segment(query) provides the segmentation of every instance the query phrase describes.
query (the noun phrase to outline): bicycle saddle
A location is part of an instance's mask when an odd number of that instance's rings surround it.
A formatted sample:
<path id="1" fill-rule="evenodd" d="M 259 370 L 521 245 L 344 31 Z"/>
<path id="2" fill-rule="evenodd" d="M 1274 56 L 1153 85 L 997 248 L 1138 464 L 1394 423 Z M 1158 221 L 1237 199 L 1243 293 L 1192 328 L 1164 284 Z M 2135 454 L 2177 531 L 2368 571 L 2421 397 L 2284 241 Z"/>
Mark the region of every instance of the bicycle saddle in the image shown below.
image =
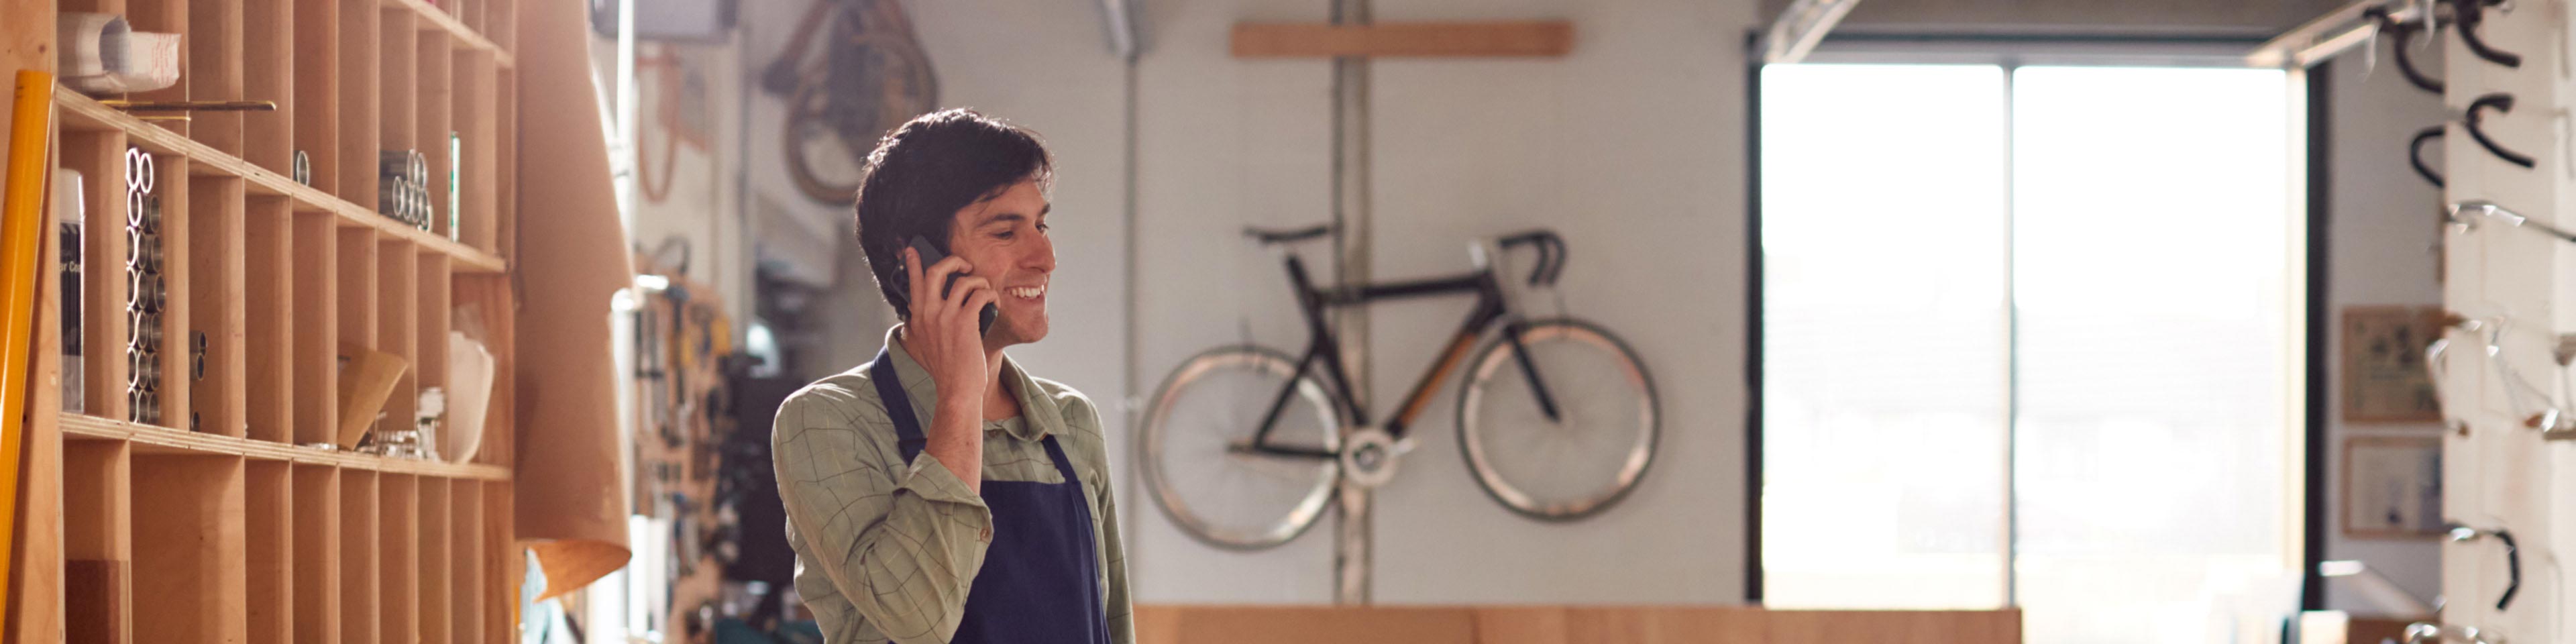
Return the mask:
<path id="1" fill-rule="evenodd" d="M 1264 244 L 1278 244 L 1291 243 L 1319 238 L 1330 234 L 1333 228 L 1331 224 L 1319 224 L 1310 227 L 1291 229 L 1270 229 L 1248 226 L 1244 230 L 1245 234 Z"/>

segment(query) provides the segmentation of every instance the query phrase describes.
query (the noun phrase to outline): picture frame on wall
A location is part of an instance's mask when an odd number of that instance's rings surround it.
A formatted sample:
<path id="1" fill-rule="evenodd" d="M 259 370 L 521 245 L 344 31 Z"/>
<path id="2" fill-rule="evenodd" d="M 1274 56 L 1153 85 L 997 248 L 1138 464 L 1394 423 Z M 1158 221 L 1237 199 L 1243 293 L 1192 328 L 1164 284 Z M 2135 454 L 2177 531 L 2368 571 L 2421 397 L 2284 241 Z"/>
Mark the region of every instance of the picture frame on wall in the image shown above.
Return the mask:
<path id="1" fill-rule="evenodd" d="M 2442 334 L 2440 307 L 2386 306 L 2352 306 L 2342 313 L 2342 419 L 2349 423 L 2437 423 L 2441 420 L 2440 403 L 2426 364 L 2426 348 Z"/>
<path id="2" fill-rule="evenodd" d="M 2442 484 L 2441 439 L 2437 436 L 2361 436 L 2351 438 L 2344 444 L 2342 469 L 2343 533 L 2349 538 L 2436 538 L 2445 532 L 2441 490 Z"/>

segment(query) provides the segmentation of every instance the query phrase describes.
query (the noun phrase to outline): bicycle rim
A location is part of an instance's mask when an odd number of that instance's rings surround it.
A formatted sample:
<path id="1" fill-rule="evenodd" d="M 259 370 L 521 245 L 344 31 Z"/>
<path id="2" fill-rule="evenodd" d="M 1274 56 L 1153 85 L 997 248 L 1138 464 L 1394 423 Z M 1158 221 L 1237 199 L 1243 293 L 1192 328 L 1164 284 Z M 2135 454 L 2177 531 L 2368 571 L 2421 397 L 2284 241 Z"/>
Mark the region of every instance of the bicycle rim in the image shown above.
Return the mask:
<path id="1" fill-rule="evenodd" d="M 1471 471 L 1488 495 L 1516 513 L 1543 520 L 1572 521 L 1605 511 L 1631 491 L 1650 465 L 1659 433 L 1658 403 L 1653 385 L 1640 360 L 1620 341 L 1591 325 L 1571 319 L 1530 323 L 1523 332 L 1524 343 L 1560 411 L 1562 422 L 1550 422 L 1541 410 L 1506 338 L 1498 338 L 1481 353 L 1461 390 L 1458 415 L 1460 447 Z"/>
<path id="2" fill-rule="evenodd" d="M 1195 538 L 1218 547 L 1246 550 L 1268 548 L 1290 541 L 1315 523 L 1326 508 L 1338 478 L 1338 463 L 1332 460 L 1232 453 L 1228 446 L 1248 443 L 1279 389 L 1293 378 L 1298 386 L 1270 439 L 1273 444 L 1338 450 L 1340 429 L 1338 416 L 1320 384 L 1297 373 L 1295 362 L 1277 353 L 1252 347 L 1211 351 L 1192 358 L 1175 371 L 1156 396 L 1139 430 L 1138 454 L 1147 486 L 1168 519 Z"/>

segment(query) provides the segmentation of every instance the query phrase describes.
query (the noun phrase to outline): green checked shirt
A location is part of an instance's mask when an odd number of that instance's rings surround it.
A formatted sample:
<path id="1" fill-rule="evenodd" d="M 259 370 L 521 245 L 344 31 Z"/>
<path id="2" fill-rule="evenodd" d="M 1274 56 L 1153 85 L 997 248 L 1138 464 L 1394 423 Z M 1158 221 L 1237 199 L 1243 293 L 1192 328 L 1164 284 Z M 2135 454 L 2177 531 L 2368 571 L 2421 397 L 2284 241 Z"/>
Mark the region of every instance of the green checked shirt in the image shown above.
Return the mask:
<path id="1" fill-rule="evenodd" d="M 992 538 L 992 518 L 985 503 L 926 450 L 908 463 L 901 460 L 896 433 L 865 366 L 822 379 L 789 396 L 777 413 L 773 442 L 778 484 L 788 518 L 787 536 L 797 556 L 796 591 L 817 619 L 827 644 L 947 642 L 958 628 L 970 590 Z M 1134 643 L 1129 589 L 1099 416 L 1091 400 L 1063 384 L 1030 377 L 1006 356 L 1001 379 L 1021 403 L 1022 417 L 984 422 L 983 481 L 1063 482 L 1040 441 L 1053 434 L 1086 488 L 1097 547 L 1104 608 L 1113 642 Z M 887 335 L 886 350 L 910 402 L 926 425 L 937 400 L 932 377 L 895 341 L 899 326 Z M 1008 606 L 978 606 L 979 610 L 1011 610 Z"/>

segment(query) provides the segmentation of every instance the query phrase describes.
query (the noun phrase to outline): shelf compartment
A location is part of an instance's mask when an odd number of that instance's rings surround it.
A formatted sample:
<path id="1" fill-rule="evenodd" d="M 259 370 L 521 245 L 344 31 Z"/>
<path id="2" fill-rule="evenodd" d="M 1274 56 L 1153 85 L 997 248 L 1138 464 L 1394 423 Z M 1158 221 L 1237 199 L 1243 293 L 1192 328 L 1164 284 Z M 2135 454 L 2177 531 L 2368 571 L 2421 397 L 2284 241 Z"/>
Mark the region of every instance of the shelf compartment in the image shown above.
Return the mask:
<path id="1" fill-rule="evenodd" d="M 385 241 L 376 248 L 378 285 L 373 293 L 377 330 L 372 349 L 401 357 L 407 365 L 382 409 L 383 414 L 375 425 L 378 431 L 398 431 L 412 427 L 417 404 L 417 395 L 423 363 L 416 348 L 415 335 L 418 280 L 415 274 L 419 265 L 414 248 L 407 242 Z"/>
<path id="2" fill-rule="evenodd" d="M 244 57 L 244 0 L 219 0 L 190 2 L 186 11 L 188 28 L 182 39 L 185 49 L 187 85 L 184 100 L 236 101 L 244 99 L 245 80 Z M 188 128 L 191 137 L 219 151 L 240 157 L 244 146 L 243 111 L 200 111 L 189 113 Z"/>
<path id="3" fill-rule="evenodd" d="M 419 644 L 452 644 L 452 576 L 450 531 L 453 519 L 449 481 L 419 477 L 416 481 L 418 508 L 416 518 L 416 595 L 415 632 L 419 634 Z"/>
<path id="4" fill-rule="evenodd" d="M 335 219 L 331 214 L 299 211 L 292 214 L 291 244 L 294 249 L 292 273 L 293 311 L 291 325 L 294 330 L 291 374 L 295 391 L 304 393 L 290 401 L 296 444 L 336 443 L 338 426 L 336 362 L 340 334 L 336 304 L 340 239 Z"/>
<path id="5" fill-rule="evenodd" d="M 381 11 L 372 6 L 372 0 L 340 0 L 344 3 L 339 9 L 338 124 L 335 134 L 338 154 L 335 164 L 338 170 L 335 195 L 353 203 L 374 205 L 378 199 L 377 167 L 381 116 L 384 109 L 380 102 L 381 62 L 384 56 Z"/>
<path id="6" fill-rule="evenodd" d="M 137 453 L 132 459 L 134 580 L 133 591 L 137 601 L 133 630 L 136 642 L 192 642 L 227 643 L 244 641 L 246 622 L 245 532 L 246 518 L 244 459 L 232 455 L 154 455 Z"/>
<path id="7" fill-rule="evenodd" d="M 123 644 L 132 642 L 133 509 L 130 447 L 123 443 L 93 442 L 70 442 L 65 445 L 62 489 L 65 572 L 66 641 Z"/>
<path id="8" fill-rule="evenodd" d="M 494 53 L 505 67 L 515 63 L 509 51 L 439 8 L 419 0 L 382 0 L 384 6 L 416 16 L 421 30 L 443 33 L 462 47 Z"/>
<path id="9" fill-rule="evenodd" d="M 248 180 L 246 191 L 252 195 L 284 195 L 299 203 L 298 209 L 330 212 L 346 225 L 372 228 L 451 256 L 455 270 L 472 273 L 501 273 L 507 269 L 500 257 L 396 222 L 354 202 L 293 182 L 289 177 L 258 167 L 178 135 L 171 134 L 74 92 L 63 90 L 56 93 L 67 140 L 77 133 L 123 132 L 132 144 L 158 154 L 182 156 L 197 162 L 195 172 L 237 175 Z M 373 152 L 368 153 L 364 180 L 370 204 L 374 201 Z M 365 145 L 373 147 L 375 138 L 371 124 Z M 122 198 L 114 200 L 121 216 Z M 515 167 L 505 162 L 504 173 Z M 505 199 L 515 195 L 505 192 Z"/>
<path id="10" fill-rule="evenodd" d="M 244 141 L 240 156 L 246 161 L 274 172 L 291 176 L 296 127 L 296 114 L 303 104 L 298 99 L 295 76 L 295 47 L 302 25 L 295 20 L 296 0 L 239 0 L 243 3 L 242 30 L 248 37 L 243 41 L 242 56 L 243 84 L 241 92 L 244 99 L 273 101 L 277 107 L 274 111 L 244 113 L 240 116 Z"/>
<path id="11" fill-rule="evenodd" d="M 339 570 L 341 613 L 339 639 L 340 644 L 373 644 L 378 641 L 380 622 L 379 551 L 379 481 L 383 478 L 372 472 L 342 470 L 339 492 Z M 389 641 L 400 632 L 386 634 Z"/>
<path id="12" fill-rule="evenodd" d="M 297 389 L 295 347 L 300 340 L 296 317 L 300 301 L 296 296 L 294 219 L 291 202 L 281 197 L 263 197 L 249 200 L 244 223 L 243 270 L 244 367 L 243 396 L 248 438 L 279 443 L 298 443 L 293 405 Z"/>
<path id="13" fill-rule="evenodd" d="M 297 606 L 295 602 L 275 600 L 294 597 L 292 568 L 298 544 L 294 540 L 293 464 L 273 461 L 248 461 L 246 470 L 247 520 L 245 535 L 247 597 L 263 599 L 246 603 L 247 619 L 246 629 L 250 642 L 290 642 Z"/>
<path id="14" fill-rule="evenodd" d="M 415 477 L 389 474 L 378 478 L 377 537 L 375 554 L 381 558 L 378 573 L 382 589 L 379 598 L 380 629 L 385 641 L 398 644 L 407 644 L 420 633 L 418 602 L 422 590 L 418 576 L 420 563 L 417 527 L 420 502 Z"/>
<path id="15" fill-rule="evenodd" d="M 126 418 L 129 412 L 124 384 L 129 367 L 125 354 L 128 321 L 123 313 L 128 285 L 125 273 L 127 200 L 124 195 L 126 135 L 123 131 L 65 132 L 60 153 L 61 167 L 82 173 L 84 216 L 81 253 L 83 266 L 80 301 L 63 303 L 81 308 L 81 328 L 74 330 L 81 337 L 81 382 L 64 386 L 81 388 L 81 412 L 107 417 Z"/>
<path id="16" fill-rule="evenodd" d="M 313 188 L 324 194 L 338 194 L 339 156 L 336 140 L 339 130 L 340 99 L 339 18 L 342 0 L 289 0 L 293 3 L 294 41 L 299 54 L 291 62 L 294 68 L 292 121 L 294 149 L 306 153 Z"/>
<path id="17" fill-rule="evenodd" d="M 457 644 L 481 644 L 484 640 L 484 600 L 495 593 L 485 593 L 484 573 L 487 551 L 484 547 L 484 483 L 472 480 L 455 480 L 450 482 L 450 520 L 442 526 L 446 533 L 443 539 L 451 545 L 451 594 L 448 615 L 452 643 Z"/>
<path id="18" fill-rule="evenodd" d="M 185 292 L 190 303 L 189 332 L 179 339 L 180 350 L 165 360 L 186 382 L 193 417 L 173 419 L 176 427 L 236 437 L 248 436 L 245 384 L 245 346 L 247 331 L 245 252 L 248 203 L 242 180 L 236 176 L 201 177 L 191 183 L 193 212 L 186 239 L 170 242 L 186 244 L 191 287 Z M 197 342 L 204 342 L 203 356 L 197 356 Z"/>
<path id="19" fill-rule="evenodd" d="M 341 527 L 343 523 L 340 493 L 341 469 L 328 465 L 292 464 L 294 513 L 293 602 L 297 607 L 293 627 L 294 642 L 301 644 L 326 644 L 339 641 L 342 625 Z"/>

